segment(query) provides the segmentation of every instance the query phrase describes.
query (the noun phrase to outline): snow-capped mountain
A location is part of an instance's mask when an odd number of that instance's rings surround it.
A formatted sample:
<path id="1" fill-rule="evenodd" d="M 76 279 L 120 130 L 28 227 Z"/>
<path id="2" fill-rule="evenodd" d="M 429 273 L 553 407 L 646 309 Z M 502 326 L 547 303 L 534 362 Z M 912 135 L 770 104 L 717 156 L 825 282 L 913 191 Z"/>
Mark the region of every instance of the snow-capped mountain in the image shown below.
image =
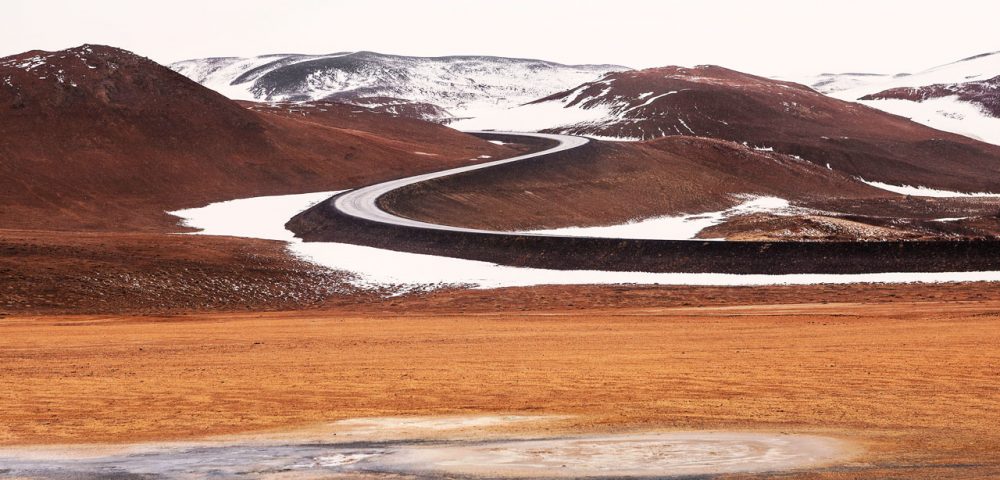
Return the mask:
<path id="1" fill-rule="evenodd" d="M 934 128 L 964 135 L 1000 145 L 1000 51 L 975 56 L 912 74 L 885 75 L 869 74 L 826 74 L 796 81 L 810 86 L 818 91 L 843 100 L 856 101 L 881 110 L 906 117 Z"/>
<path id="2" fill-rule="evenodd" d="M 342 52 L 326 55 L 281 54 L 246 58 L 210 58 L 181 61 L 170 65 L 174 70 L 233 99 L 265 101 L 288 101 L 331 100 L 354 104 L 397 114 L 437 120 L 472 117 L 522 104 L 597 78 L 609 72 L 627 70 L 627 67 L 612 65 L 566 65 L 538 60 L 480 56 L 412 57 L 365 52 Z"/>

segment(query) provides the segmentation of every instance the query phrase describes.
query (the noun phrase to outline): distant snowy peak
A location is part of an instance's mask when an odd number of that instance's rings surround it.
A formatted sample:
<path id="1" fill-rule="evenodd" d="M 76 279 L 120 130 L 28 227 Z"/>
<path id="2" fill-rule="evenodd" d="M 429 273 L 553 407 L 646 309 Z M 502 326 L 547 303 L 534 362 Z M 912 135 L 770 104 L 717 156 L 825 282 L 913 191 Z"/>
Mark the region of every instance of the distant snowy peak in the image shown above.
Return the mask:
<path id="1" fill-rule="evenodd" d="M 327 55 L 270 55 L 248 58 L 209 58 L 183 61 L 170 65 L 174 70 L 233 99 L 265 101 L 292 101 L 333 100 L 371 107 L 392 113 L 434 120 L 477 116 L 522 104 L 626 68 L 614 65 L 565 65 L 539 60 L 480 56 L 412 57 L 365 52 L 341 52 Z"/>

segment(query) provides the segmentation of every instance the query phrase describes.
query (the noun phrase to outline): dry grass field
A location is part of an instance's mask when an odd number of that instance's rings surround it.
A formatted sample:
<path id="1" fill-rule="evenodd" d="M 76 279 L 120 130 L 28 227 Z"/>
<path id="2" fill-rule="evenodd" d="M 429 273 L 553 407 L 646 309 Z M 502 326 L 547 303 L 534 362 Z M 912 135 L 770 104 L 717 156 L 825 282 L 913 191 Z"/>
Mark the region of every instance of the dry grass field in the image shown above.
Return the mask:
<path id="1" fill-rule="evenodd" d="M 9 316 L 0 320 L 0 444 L 124 442 L 197 438 L 215 434 L 292 429 L 332 420 L 367 416 L 494 413 L 499 412 L 570 415 L 554 429 L 576 432 L 718 429 L 819 433 L 856 441 L 867 453 L 851 465 L 808 474 L 805 478 L 996 478 L 1000 472 L 1000 300 L 911 299 L 914 287 L 899 287 L 903 298 L 881 303 L 795 303 L 698 306 L 654 305 L 608 308 L 597 305 L 561 307 L 538 301 L 540 289 L 526 291 L 525 311 L 480 308 L 462 313 L 442 313 L 440 294 L 378 306 L 334 307 L 313 311 L 159 316 Z M 957 289 L 971 296 L 977 288 L 992 298 L 989 284 Z M 600 298 L 583 288 L 580 297 Z M 498 294 L 516 297 L 516 289 Z"/>

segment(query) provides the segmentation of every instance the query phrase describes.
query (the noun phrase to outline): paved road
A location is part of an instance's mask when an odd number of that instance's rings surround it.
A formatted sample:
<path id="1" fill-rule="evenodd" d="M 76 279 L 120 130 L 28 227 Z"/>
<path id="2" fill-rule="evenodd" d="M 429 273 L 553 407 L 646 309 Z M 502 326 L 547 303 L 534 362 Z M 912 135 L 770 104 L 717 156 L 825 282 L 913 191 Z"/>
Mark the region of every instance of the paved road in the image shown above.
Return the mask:
<path id="1" fill-rule="evenodd" d="M 503 232 L 466 228 L 429 223 L 397 216 L 378 207 L 377 199 L 388 192 L 410 185 L 433 179 L 450 176 L 455 174 L 488 168 L 495 166 L 544 156 L 580 147 L 588 143 L 589 139 L 582 137 L 566 135 L 534 133 L 484 131 L 484 132 L 471 131 L 465 133 L 478 134 L 494 134 L 512 136 L 532 137 L 557 141 L 558 145 L 546 150 L 496 161 L 481 163 L 389 181 L 350 191 L 333 198 L 333 207 L 344 214 L 358 218 L 388 224 L 446 231 L 503 234 Z M 519 233 L 518 236 L 549 236 L 544 234 L 527 234 Z"/>

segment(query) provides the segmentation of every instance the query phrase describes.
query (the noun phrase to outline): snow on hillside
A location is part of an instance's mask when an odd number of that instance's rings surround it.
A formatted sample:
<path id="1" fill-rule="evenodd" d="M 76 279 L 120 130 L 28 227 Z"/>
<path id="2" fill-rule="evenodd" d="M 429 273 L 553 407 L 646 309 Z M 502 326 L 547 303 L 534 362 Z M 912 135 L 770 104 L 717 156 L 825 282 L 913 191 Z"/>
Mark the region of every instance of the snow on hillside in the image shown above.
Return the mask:
<path id="1" fill-rule="evenodd" d="M 612 71 L 620 71 L 628 68 L 614 65 L 563 65 L 547 61 L 483 56 L 413 57 L 386 55 L 370 52 L 353 52 L 327 55 L 271 55 L 249 58 L 213 58 L 190 60 L 174 63 L 171 68 L 231 98 L 264 101 L 302 101 L 326 99 L 367 106 L 376 98 L 379 103 L 404 101 L 438 106 L 449 116 L 459 118 L 477 116 L 529 102 L 592 80 Z"/>
<path id="2" fill-rule="evenodd" d="M 965 198 L 988 197 L 998 197 L 1000 194 L 985 192 L 960 192 L 931 188 L 923 186 L 899 185 L 894 185 L 882 182 L 874 181 L 869 181 L 859 177 L 860 181 L 877 188 L 905 195 L 924 197 L 947 198 Z"/>
<path id="3" fill-rule="evenodd" d="M 865 100 L 858 102 L 871 107 L 904 117 L 939 130 L 955 133 L 993 144 L 1000 145 L 1000 119 L 987 114 L 984 110 L 974 103 L 963 101 L 954 96 L 923 100 L 919 102 L 899 99 Z"/>
<path id="4" fill-rule="evenodd" d="M 868 73 L 845 73 L 841 74 L 823 73 L 824 74 L 806 77 L 772 77 L 779 80 L 790 81 L 802 84 L 808 86 L 821 93 L 829 95 L 833 95 L 839 92 L 861 88 L 877 83 L 885 82 L 892 78 L 891 75 Z"/>
<path id="5" fill-rule="evenodd" d="M 629 113 L 639 113 L 661 98 L 678 93 L 675 89 L 664 92 L 644 92 L 632 97 L 613 93 L 614 78 L 606 76 L 595 81 L 582 84 L 570 91 L 504 110 L 497 110 L 485 115 L 453 122 L 450 126 L 462 130 L 485 130 L 538 131 L 558 129 L 562 131 L 584 131 L 591 127 L 599 129 L 620 122 L 630 122 Z M 645 138 L 625 136 L 616 137 L 588 135 L 594 138 L 612 141 L 637 141 Z M 660 131 L 649 138 L 664 136 L 667 132 Z M 600 92 L 592 94 L 598 87 Z"/>
<path id="6" fill-rule="evenodd" d="M 937 129 L 968 136 L 990 143 L 1000 144 L 1000 119 L 992 115 L 980 105 L 958 98 L 963 84 L 986 81 L 1000 75 L 1000 51 L 968 58 L 913 74 L 888 75 L 826 74 L 815 77 L 795 80 L 810 86 L 820 92 L 842 100 L 853 101 L 894 114 L 902 116 Z M 956 95 L 952 95 L 922 100 L 888 99 L 858 100 L 863 97 L 898 88 L 925 88 L 936 85 L 948 85 L 956 91 Z"/>
<path id="7" fill-rule="evenodd" d="M 557 99 L 536 102 L 491 112 L 484 115 L 453 122 L 450 126 L 462 130 L 482 130 L 537 131 L 560 127 L 580 126 L 605 124 L 612 118 L 617 118 L 621 110 L 628 106 L 624 103 L 620 104 L 611 99 L 609 101 L 594 105 L 574 102 L 592 83 L 588 83 L 580 86 L 567 96 Z M 608 93 L 606 89 L 602 97 Z"/>
<path id="8" fill-rule="evenodd" d="M 758 213 L 782 214 L 794 212 L 787 200 L 775 197 L 743 195 L 744 202 L 725 210 L 676 216 L 665 216 L 635 220 L 623 224 L 606 226 L 572 227 L 528 231 L 524 233 L 579 237 L 595 237 L 664 240 L 694 240 L 702 230 L 721 223 L 732 217 Z"/>
<path id="9" fill-rule="evenodd" d="M 952 84 L 987 80 L 996 76 L 1000 75 L 1000 51 L 986 54 L 979 55 L 909 75 L 899 75 L 888 77 L 882 81 L 875 81 L 861 84 L 854 88 L 849 88 L 830 93 L 832 97 L 853 101 L 867 95 L 894 88 L 905 87 L 921 87 L 938 84 Z"/>
<path id="10" fill-rule="evenodd" d="M 185 76 L 234 100 L 258 100 L 253 90 L 253 80 L 283 65 L 283 61 L 300 60 L 314 57 L 287 55 L 265 55 L 257 57 L 246 58 L 228 57 L 209 58 L 183 61 L 172 64 L 169 67 Z M 324 56 L 324 58 L 330 58 L 346 54 L 346 53 Z M 244 74 L 249 74 L 240 82 L 235 81 Z"/>

